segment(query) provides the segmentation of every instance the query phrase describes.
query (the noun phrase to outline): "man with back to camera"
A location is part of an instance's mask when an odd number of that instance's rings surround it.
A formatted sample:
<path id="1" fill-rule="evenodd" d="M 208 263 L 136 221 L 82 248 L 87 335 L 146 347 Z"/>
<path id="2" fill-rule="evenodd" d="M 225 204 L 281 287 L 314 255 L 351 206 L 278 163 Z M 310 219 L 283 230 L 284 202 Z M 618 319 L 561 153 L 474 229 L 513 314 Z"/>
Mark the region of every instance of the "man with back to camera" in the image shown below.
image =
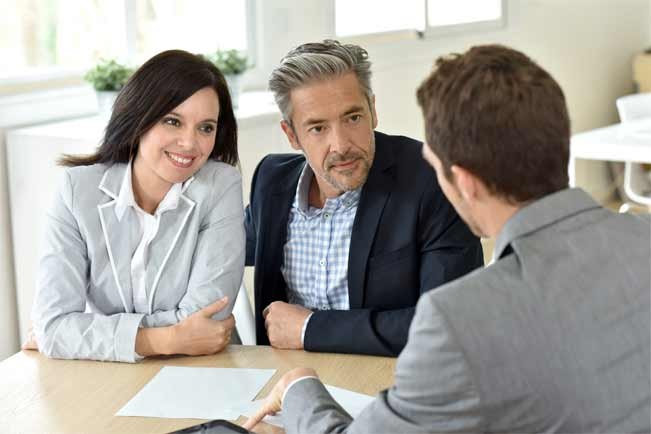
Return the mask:
<path id="1" fill-rule="evenodd" d="M 438 58 L 435 69 L 418 90 L 418 100 L 425 118 L 427 144 L 423 146 L 424 157 L 435 169 L 441 188 L 462 217 L 477 235 L 496 236 L 495 263 L 421 296 L 410 331 L 408 344 L 397 360 L 394 386 L 383 392 L 354 420 L 332 399 L 312 369 L 299 368 L 289 372 L 275 386 L 259 412 L 244 425 L 251 429 L 263 416 L 281 410 L 287 433 L 536 432 L 651 432 L 650 315 L 651 261 L 651 219 L 644 217 L 611 213 L 596 203 L 582 189 L 567 188 L 570 124 L 562 90 L 548 73 L 522 53 L 502 46 L 491 45 L 472 48 L 464 54 Z"/>
<path id="2" fill-rule="evenodd" d="M 281 126 L 293 148 L 303 153 L 269 155 L 258 166 L 253 178 L 250 203 L 246 213 L 247 265 L 255 265 L 255 302 L 257 342 L 280 348 L 396 356 L 404 347 L 417 300 L 423 292 L 467 273 L 483 264 L 481 245 L 442 194 L 434 175 L 420 155 L 421 143 L 406 137 L 387 135 L 374 130 L 377 124 L 375 101 L 370 84 L 370 65 L 366 51 L 359 47 L 327 40 L 322 42 L 304 44 L 289 52 L 273 72 L 269 84 L 283 117 Z"/>

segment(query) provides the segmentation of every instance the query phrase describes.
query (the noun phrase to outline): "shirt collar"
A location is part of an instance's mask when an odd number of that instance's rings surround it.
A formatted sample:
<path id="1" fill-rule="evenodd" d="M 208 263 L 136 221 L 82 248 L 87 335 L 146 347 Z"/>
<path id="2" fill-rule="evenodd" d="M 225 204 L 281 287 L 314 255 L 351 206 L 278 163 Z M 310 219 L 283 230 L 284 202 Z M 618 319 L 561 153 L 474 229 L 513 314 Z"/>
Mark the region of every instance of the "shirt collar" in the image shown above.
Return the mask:
<path id="1" fill-rule="evenodd" d="M 514 240 L 564 219 L 583 212 L 602 207 L 584 191 L 578 188 L 570 188 L 553 193 L 522 207 L 506 222 L 497 237 L 494 250 L 494 260 L 498 259 L 509 251 L 508 247 Z"/>
<path id="2" fill-rule="evenodd" d="M 115 211 L 118 220 L 120 222 L 127 208 L 131 207 L 135 210 L 140 209 L 133 194 L 132 177 L 132 163 L 129 162 L 126 169 L 116 202 Z M 178 183 L 173 184 L 168 192 L 160 203 L 155 212 L 155 215 L 159 215 L 166 211 L 176 209 L 181 195 L 193 180 L 193 176 L 182 184 Z"/>
<path id="3" fill-rule="evenodd" d="M 312 180 L 315 175 L 309 164 L 306 162 L 302 171 L 297 185 L 295 197 L 292 206 L 305 216 L 309 215 L 310 208 L 309 203 L 309 193 Z M 346 191 L 337 197 L 327 199 L 323 209 L 329 208 L 333 211 L 340 208 L 346 209 L 357 206 L 361 193 L 362 185 L 354 190 Z"/>

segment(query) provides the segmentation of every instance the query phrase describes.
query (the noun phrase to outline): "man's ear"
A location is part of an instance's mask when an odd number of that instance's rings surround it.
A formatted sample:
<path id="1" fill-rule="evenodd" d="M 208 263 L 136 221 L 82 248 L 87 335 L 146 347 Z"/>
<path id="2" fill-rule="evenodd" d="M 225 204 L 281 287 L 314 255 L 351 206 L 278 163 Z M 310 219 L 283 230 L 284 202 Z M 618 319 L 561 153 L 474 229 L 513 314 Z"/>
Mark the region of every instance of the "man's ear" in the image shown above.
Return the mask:
<path id="1" fill-rule="evenodd" d="M 300 144 L 293 128 L 287 120 L 282 120 L 280 124 L 283 131 L 287 137 L 293 149 L 298 150 L 303 150 Z"/>
<path id="2" fill-rule="evenodd" d="M 462 198 L 466 201 L 477 200 L 482 191 L 483 184 L 480 179 L 476 177 L 473 173 L 464 168 L 457 165 L 452 165 L 450 169 L 452 173 L 452 180 Z"/>

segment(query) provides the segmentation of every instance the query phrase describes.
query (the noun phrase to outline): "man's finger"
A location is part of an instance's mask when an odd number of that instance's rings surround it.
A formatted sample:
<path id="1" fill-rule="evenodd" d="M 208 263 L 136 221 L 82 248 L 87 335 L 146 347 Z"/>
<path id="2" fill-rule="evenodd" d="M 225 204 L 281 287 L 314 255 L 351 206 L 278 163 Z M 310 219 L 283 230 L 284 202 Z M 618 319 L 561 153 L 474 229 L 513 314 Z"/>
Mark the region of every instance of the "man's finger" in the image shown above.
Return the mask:
<path id="1" fill-rule="evenodd" d="M 226 296 L 221 299 L 207 306 L 199 311 L 206 317 L 211 317 L 219 312 L 228 305 L 228 296 Z"/>
<path id="2" fill-rule="evenodd" d="M 242 425 L 244 428 L 250 431 L 253 428 L 268 414 L 267 406 L 266 402 L 261 408 Z"/>
<path id="3" fill-rule="evenodd" d="M 263 318 L 265 318 L 265 320 L 269 312 L 271 305 L 268 305 L 268 306 L 264 308 L 262 312 Z"/>

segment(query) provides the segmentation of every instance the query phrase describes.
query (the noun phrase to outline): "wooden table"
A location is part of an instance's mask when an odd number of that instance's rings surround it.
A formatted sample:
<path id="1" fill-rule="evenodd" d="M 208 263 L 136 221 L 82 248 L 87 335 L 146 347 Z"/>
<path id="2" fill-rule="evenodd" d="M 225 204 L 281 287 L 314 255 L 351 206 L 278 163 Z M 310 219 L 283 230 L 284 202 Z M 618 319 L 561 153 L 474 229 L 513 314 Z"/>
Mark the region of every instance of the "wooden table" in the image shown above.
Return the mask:
<path id="1" fill-rule="evenodd" d="M 214 356 L 153 358 L 134 364 L 87 361 L 50 360 L 35 351 L 20 352 L 0 363 L 0 430 L 3 434 L 32 433 L 46 434 L 65 433 L 116 433 L 125 434 L 164 433 L 202 422 L 195 419 L 167 419 L 132 417 L 115 417 L 115 413 L 152 379 L 162 366 L 184 366 L 242 368 L 274 368 L 278 371 L 257 397 L 264 397 L 283 374 L 294 367 L 305 366 L 314 368 L 325 383 L 372 395 L 393 384 L 394 358 L 279 350 L 264 346 L 241 346 L 231 345 L 223 352 Z"/>

